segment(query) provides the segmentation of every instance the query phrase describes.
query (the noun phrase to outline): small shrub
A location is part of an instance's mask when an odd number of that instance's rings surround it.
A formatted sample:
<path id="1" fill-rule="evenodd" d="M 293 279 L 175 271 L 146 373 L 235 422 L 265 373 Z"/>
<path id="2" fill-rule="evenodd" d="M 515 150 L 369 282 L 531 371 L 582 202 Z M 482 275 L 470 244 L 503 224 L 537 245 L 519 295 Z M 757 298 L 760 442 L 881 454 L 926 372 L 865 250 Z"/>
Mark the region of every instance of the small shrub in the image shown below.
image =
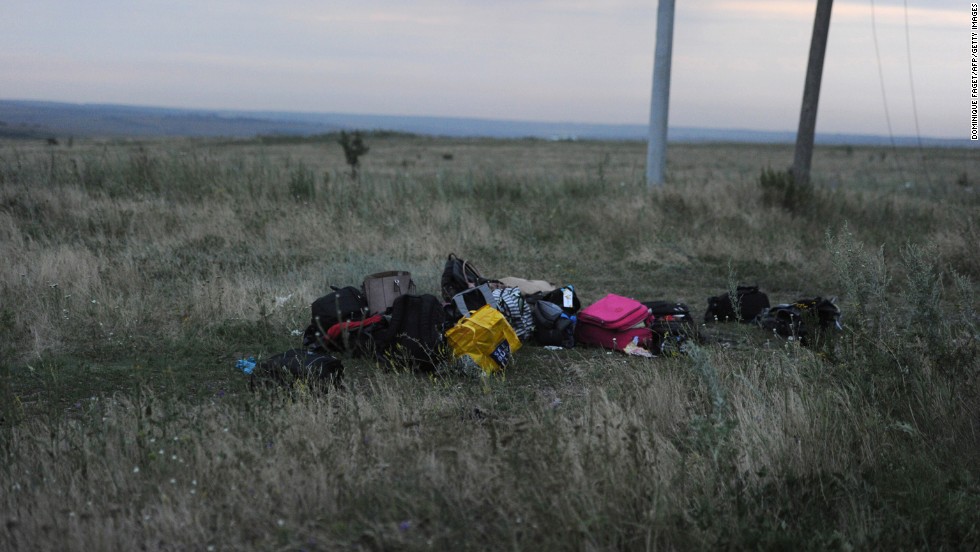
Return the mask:
<path id="1" fill-rule="evenodd" d="M 966 277 L 957 274 L 945 275 L 954 282 L 955 294 L 944 289 L 944 271 L 931 250 L 910 243 L 900 250 L 900 262 L 890 268 L 885 261 L 884 247 L 873 249 L 865 247 L 845 226 L 837 237 L 828 236 L 828 242 L 840 288 L 850 308 L 846 320 L 842 359 L 868 373 L 874 373 L 878 391 L 891 384 L 903 389 L 911 382 L 928 383 L 932 371 L 946 373 L 961 382 L 973 381 L 979 373 L 973 360 L 977 356 L 976 323 L 973 305 L 972 285 Z M 890 269 L 900 277 L 893 280 L 889 275 Z"/>
<path id="2" fill-rule="evenodd" d="M 363 138 L 360 132 L 355 130 L 350 133 L 341 130 L 338 142 L 344 151 L 346 162 L 350 167 L 351 173 L 351 177 L 355 179 L 358 177 L 358 173 L 360 157 L 367 153 L 370 148 L 363 142 Z"/>
<path id="3" fill-rule="evenodd" d="M 770 168 L 766 168 L 761 172 L 759 183 L 763 196 L 763 204 L 769 207 L 781 207 L 792 213 L 800 213 L 810 205 L 813 199 L 813 192 L 812 185 L 808 183 L 797 183 L 794 177 L 790 171 L 776 171 Z"/>

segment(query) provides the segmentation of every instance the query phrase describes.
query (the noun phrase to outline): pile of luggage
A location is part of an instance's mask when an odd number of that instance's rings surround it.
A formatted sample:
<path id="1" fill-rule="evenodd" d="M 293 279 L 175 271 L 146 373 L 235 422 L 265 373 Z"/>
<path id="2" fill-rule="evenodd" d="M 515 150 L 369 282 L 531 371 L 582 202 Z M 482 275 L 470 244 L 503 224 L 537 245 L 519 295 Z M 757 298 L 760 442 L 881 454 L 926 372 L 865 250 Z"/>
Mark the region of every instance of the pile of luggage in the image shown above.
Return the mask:
<path id="1" fill-rule="evenodd" d="M 641 301 L 612 293 L 583 308 L 573 284 L 556 286 L 544 281 L 510 277 L 497 279 L 484 277 L 473 264 L 450 253 L 441 277 L 441 297 L 418 293 L 409 271 L 390 271 L 367 276 L 360 287 L 337 287 L 311 304 L 311 321 L 303 333 L 302 346 L 255 363 L 254 359 L 240 360 L 237 367 L 250 376 L 251 387 L 302 384 L 323 390 L 342 386 L 343 366 L 339 354 L 372 359 L 386 369 L 434 373 L 452 371 L 475 375 L 488 375 L 504 371 L 517 350 L 528 344 L 552 348 L 599 347 L 639 356 L 652 357 L 679 354 L 702 337 L 699 328 L 686 304 L 667 301 Z M 704 323 L 735 322 L 751 323 L 806 345 L 812 332 L 828 328 L 840 329 L 840 311 L 833 302 L 819 297 L 771 306 L 767 296 L 756 287 L 745 286 L 709 299 Z"/>

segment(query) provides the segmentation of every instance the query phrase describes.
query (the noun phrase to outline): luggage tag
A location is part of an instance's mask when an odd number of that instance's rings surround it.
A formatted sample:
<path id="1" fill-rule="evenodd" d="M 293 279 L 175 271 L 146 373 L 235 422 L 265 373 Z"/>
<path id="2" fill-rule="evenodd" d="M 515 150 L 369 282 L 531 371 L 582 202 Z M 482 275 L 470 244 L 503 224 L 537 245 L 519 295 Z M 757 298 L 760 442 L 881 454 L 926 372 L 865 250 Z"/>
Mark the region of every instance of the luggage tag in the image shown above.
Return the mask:
<path id="1" fill-rule="evenodd" d="M 573 290 L 570 285 L 563 288 L 562 292 L 563 302 L 563 308 L 573 308 Z"/>

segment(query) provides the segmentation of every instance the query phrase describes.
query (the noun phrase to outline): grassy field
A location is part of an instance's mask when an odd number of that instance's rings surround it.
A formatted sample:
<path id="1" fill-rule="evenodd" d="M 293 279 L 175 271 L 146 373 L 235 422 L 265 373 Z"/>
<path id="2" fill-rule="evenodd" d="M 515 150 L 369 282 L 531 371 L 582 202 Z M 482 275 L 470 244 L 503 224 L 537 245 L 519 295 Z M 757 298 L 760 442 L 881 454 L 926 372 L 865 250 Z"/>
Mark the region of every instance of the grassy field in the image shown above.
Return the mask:
<path id="1" fill-rule="evenodd" d="M 72 147 L 0 142 L 0 550 L 670 549 L 977 549 L 980 545 L 980 254 L 980 170 L 975 151 L 838 147 L 817 149 L 812 192 L 759 184 L 762 171 L 788 168 L 793 149 L 780 145 L 671 145 L 666 187 L 648 192 L 643 183 L 645 146 L 639 143 L 460 140 L 374 134 L 357 181 L 350 179 L 336 138 L 119 142 L 74 141 Z M 838 298 L 846 331 L 808 349 L 746 325 L 711 325 L 702 344 L 681 357 L 646 359 L 582 348 L 558 352 L 524 346 L 504 377 L 480 380 L 383 372 L 369 360 L 345 358 L 347 391 L 323 396 L 252 396 L 233 361 L 299 346 L 311 302 L 335 285 L 358 285 L 366 274 L 392 269 L 411 270 L 420 292 L 437 294 L 443 263 L 451 251 L 475 262 L 485 274 L 574 283 L 585 305 L 611 291 L 643 300 L 676 299 L 703 313 L 707 298 L 742 283 L 758 284 L 775 304 L 815 295 Z"/>

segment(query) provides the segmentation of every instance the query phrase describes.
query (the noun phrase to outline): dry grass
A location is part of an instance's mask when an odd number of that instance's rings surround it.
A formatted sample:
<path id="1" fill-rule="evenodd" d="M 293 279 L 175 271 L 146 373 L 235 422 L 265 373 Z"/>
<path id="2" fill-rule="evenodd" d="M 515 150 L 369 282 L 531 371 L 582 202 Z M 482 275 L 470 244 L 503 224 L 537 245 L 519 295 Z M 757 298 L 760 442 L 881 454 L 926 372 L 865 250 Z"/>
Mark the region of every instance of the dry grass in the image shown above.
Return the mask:
<path id="1" fill-rule="evenodd" d="M 0 429 L 0 549 L 324 549 L 975 548 L 980 541 L 976 512 L 980 506 L 980 377 L 977 306 L 978 177 L 970 150 L 895 151 L 865 148 L 819 148 L 813 167 L 818 186 L 811 205 L 796 214 L 763 204 L 759 173 L 789 165 L 788 146 L 678 145 L 670 149 L 668 186 L 648 193 L 642 183 L 644 146 L 637 143 L 506 141 L 370 136 L 359 182 L 347 179 L 341 148 L 331 140 L 199 141 L 84 143 L 61 149 L 5 142 L 0 150 L 0 374 L 3 423 Z M 366 274 L 394 268 L 412 271 L 421 292 L 434 293 L 448 252 L 474 259 L 485 273 L 574 283 L 586 304 L 608 292 L 685 301 L 699 314 L 707 298 L 738 282 L 758 283 L 775 303 L 809 295 L 839 296 L 848 330 L 825 346 L 810 351 L 747 327 L 708 328 L 709 342 L 684 357 L 646 360 L 586 349 L 559 352 L 523 347 L 505 378 L 482 381 L 380 373 L 370 361 L 346 358 L 348 392 L 326 396 L 250 396 L 231 361 L 297 346 L 313 300 L 334 285 L 357 285 Z"/>

